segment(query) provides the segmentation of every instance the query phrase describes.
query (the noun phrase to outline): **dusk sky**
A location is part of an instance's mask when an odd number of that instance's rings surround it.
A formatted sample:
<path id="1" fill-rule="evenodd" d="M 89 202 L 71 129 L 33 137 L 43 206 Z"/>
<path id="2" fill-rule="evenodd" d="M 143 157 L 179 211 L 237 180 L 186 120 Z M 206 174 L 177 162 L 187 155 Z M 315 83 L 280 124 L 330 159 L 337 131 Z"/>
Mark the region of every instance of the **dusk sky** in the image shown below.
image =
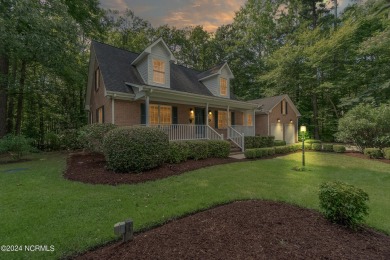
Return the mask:
<path id="1" fill-rule="evenodd" d="M 210 32 L 214 31 L 221 25 L 231 23 L 235 14 L 246 1 L 247 0 L 100 0 L 102 7 L 108 9 L 114 9 L 122 12 L 128 8 L 132 10 L 138 16 L 152 23 L 152 26 L 158 26 L 166 24 L 180 28 L 190 26 L 203 25 L 204 29 Z M 339 10 L 343 10 L 350 0 L 338 0 L 339 6 Z M 330 0 L 324 0 L 325 2 Z"/>

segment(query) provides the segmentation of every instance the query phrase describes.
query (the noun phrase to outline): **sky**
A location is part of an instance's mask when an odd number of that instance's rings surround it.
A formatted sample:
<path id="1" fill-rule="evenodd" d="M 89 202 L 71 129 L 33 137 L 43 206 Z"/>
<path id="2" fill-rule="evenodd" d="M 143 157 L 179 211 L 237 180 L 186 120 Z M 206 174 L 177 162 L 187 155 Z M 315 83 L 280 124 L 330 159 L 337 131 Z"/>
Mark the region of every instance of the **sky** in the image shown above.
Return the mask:
<path id="1" fill-rule="evenodd" d="M 235 12 L 239 11 L 240 7 L 245 4 L 246 0 L 100 0 L 101 7 L 108 9 L 114 9 L 122 12 L 128 8 L 132 10 L 135 14 L 145 20 L 149 21 L 155 27 L 166 24 L 180 28 L 191 26 L 202 25 L 205 30 L 212 32 L 222 25 L 231 23 L 235 15 Z M 343 10 L 351 0 L 338 0 L 339 7 L 339 11 Z M 325 3 L 330 0 L 324 0 Z"/>

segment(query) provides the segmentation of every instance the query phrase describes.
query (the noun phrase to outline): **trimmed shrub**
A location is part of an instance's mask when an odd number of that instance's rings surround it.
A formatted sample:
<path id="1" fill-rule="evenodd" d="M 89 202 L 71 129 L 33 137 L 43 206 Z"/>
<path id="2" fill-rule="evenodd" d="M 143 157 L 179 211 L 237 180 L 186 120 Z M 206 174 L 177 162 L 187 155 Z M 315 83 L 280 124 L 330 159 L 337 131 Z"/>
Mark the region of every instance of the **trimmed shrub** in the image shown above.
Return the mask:
<path id="1" fill-rule="evenodd" d="M 273 147 L 274 145 L 274 137 L 272 136 L 244 136 L 245 148 L 249 149 L 256 148 Z"/>
<path id="2" fill-rule="evenodd" d="M 383 154 L 384 158 L 390 160 L 390 148 L 384 148 L 383 150 Z"/>
<path id="3" fill-rule="evenodd" d="M 311 148 L 312 150 L 317 151 L 321 151 L 322 149 L 322 144 L 320 143 L 312 143 Z"/>
<path id="4" fill-rule="evenodd" d="M 244 136 L 244 141 L 246 150 L 247 149 L 253 149 L 255 146 L 255 138 L 257 137 L 251 136 Z"/>
<path id="5" fill-rule="evenodd" d="M 256 158 L 256 150 L 258 149 L 246 149 L 244 152 L 244 154 L 245 158 L 250 159 L 252 159 Z"/>
<path id="6" fill-rule="evenodd" d="M 91 124 L 85 126 L 80 129 L 80 140 L 84 148 L 92 152 L 96 152 L 101 153 L 103 152 L 103 140 L 105 135 L 111 130 L 115 129 L 116 127 L 115 125 L 111 124 Z"/>
<path id="7" fill-rule="evenodd" d="M 80 138 L 80 135 L 79 130 L 75 129 L 67 129 L 62 132 L 60 136 L 61 148 L 69 150 L 75 150 L 83 148 Z"/>
<path id="8" fill-rule="evenodd" d="M 111 130 L 104 136 L 103 146 L 104 154 L 106 158 L 108 168 L 117 172 L 138 172 L 160 166 L 165 162 L 168 156 L 169 148 L 169 143 L 168 136 L 161 129 L 149 127 L 122 127 Z"/>
<path id="9" fill-rule="evenodd" d="M 345 146 L 343 145 L 333 145 L 333 151 L 337 153 L 344 153 L 346 150 Z"/>
<path id="10" fill-rule="evenodd" d="M 189 156 L 189 146 L 186 142 L 178 141 L 174 141 L 169 143 L 169 151 L 167 161 L 169 163 L 179 163 L 187 160 Z"/>
<path id="11" fill-rule="evenodd" d="M 4 153 L 8 153 L 14 161 L 15 160 L 19 160 L 25 155 L 31 152 L 32 148 L 31 144 L 31 140 L 27 138 L 22 135 L 14 135 L 10 134 L 5 136 L 1 139 L 0 140 L 0 154 Z"/>
<path id="12" fill-rule="evenodd" d="M 274 140 L 274 142 L 273 146 L 285 146 L 286 145 L 286 141 L 282 140 Z"/>
<path id="13" fill-rule="evenodd" d="M 221 158 L 226 158 L 229 156 L 230 152 L 230 144 L 228 141 L 222 140 L 209 140 L 207 141 L 208 147 L 208 157 Z"/>
<path id="14" fill-rule="evenodd" d="M 320 206 L 326 218 L 333 222 L 350 227 L 355 228 L 363 221 L 365 216 L 368 215 L 368 207 L 367 202 L 369 198 L 368 194 L 361 189 L 345 183 L 336 181 L 337 182 L 326 182 L 321 185 L 319 194 Z"/>
<path id="15" fill-rule="evenodd" d="M 189 155 L 188 157 L 189 159 L 198 160 L 207 158 L 209 154 L 208 151 L 208 145 L 207 141 L 204 141 L 196 140 L 194 141 L 186 141 L 189 147 Z"/>
<path id="16" fill-rule="evenodd" d="M 260 136 L 260 138 L 263 138 L 264 146 L 262 147 L 273 147 L 274 141 L 275 141 L 275 137 L 273 136 Z"/>
<path id="17" fill-rule="evenodd" d="M 275 154 L 285 154 L 290 152 L 290 147 L 288 146 L 276 146 L 278 147 L 274 147 L 275 151 Z"/>
<path id="18" fill-rule="evenodd" d="M 300 144 L 291 144 L 293 145 L 288 145 L 290 152 L 294 152 L 298 151 L 302 149 L 302 145 Z"/>
<path id="19" fill-rule="evenodd" d="M 261 149 L 263 148 L 258 148 L 254 149 L 255 151 L 255 157 L 258 158 L 262 158 L 264 153 L 265 152 Z"/>
<path id="20" fill-rule="evenodd" d="M 333 152 L 333 144 L 323 144 L 323 151 L 329 152 Z"/>
<path id="21" fill-rule="evenodd" d="M 305 140 L 305 143 L 312 144 L 316 143 L 319 144 L 317 143 L 321 144 L 321 140 L 313 139 L 309 139 Z"/>
<path id="22" fill-rule="evenodd" d="M 369 156 L 367 157 L 377 159 L 382 157 L 383 156 L 382 151 L 378 148 L 365 148 L 364 151 L 364 155 Z"/>

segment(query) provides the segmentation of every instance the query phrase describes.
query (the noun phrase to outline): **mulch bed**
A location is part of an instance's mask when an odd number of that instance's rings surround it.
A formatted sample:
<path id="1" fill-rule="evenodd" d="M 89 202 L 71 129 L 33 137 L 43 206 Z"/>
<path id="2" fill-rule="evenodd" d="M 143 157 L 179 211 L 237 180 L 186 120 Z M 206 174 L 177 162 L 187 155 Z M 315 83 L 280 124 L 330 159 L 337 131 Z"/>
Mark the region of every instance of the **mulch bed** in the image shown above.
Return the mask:
<path id="1" fill-rule="evenodd" d="M 131 184 L 138 183 L 160 179 L 190 171 L 210 166 L 242 161 L 242 160 L 231 158 L 209 158 L 202 160 L 196 160 L 198 161 L 191 160 L 178 164 L 164 164 L 163 166 L 140 173 L 133 173 L 129 174 L 123 173 L 116 173 L 105 168 L 106 162 L 103 155 L 99 154 L 83 153 L 81 152 L 68 155 L 67 168 L 64 173 L 64 177 L 70 180 L 93 184 L 106 184 L 110 185 L 127 184 Z"/>
<path id="2" fill-rule="evenodd" d="M 78 256 L 77 259 L 390 259 L 390 237 L 370 229 L 365 229 L 355 232 L 331 223 L 326 220 L 316 211 L 302 208 L 283 203 L 267 201 L 242 201 L 221 206 L 180 219 L 172 221 L 162 226 L 136 235 L 133 241 L 126 243 L 116 242 Z"/>

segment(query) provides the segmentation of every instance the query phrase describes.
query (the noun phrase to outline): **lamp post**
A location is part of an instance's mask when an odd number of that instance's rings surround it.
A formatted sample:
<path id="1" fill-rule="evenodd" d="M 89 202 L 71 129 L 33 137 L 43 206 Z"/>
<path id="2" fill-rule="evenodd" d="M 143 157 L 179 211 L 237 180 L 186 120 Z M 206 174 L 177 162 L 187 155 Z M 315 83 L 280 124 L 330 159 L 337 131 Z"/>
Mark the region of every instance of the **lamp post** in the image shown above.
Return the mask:
<path id="1" fill-rule="evenodd" d="M 302 165 L 304 168 L 305 164 L 305 149 L 304 144 L 305 138 L 306 126 L 302 125 L 300 128 L 300 132 L 302 132 Z"/>

